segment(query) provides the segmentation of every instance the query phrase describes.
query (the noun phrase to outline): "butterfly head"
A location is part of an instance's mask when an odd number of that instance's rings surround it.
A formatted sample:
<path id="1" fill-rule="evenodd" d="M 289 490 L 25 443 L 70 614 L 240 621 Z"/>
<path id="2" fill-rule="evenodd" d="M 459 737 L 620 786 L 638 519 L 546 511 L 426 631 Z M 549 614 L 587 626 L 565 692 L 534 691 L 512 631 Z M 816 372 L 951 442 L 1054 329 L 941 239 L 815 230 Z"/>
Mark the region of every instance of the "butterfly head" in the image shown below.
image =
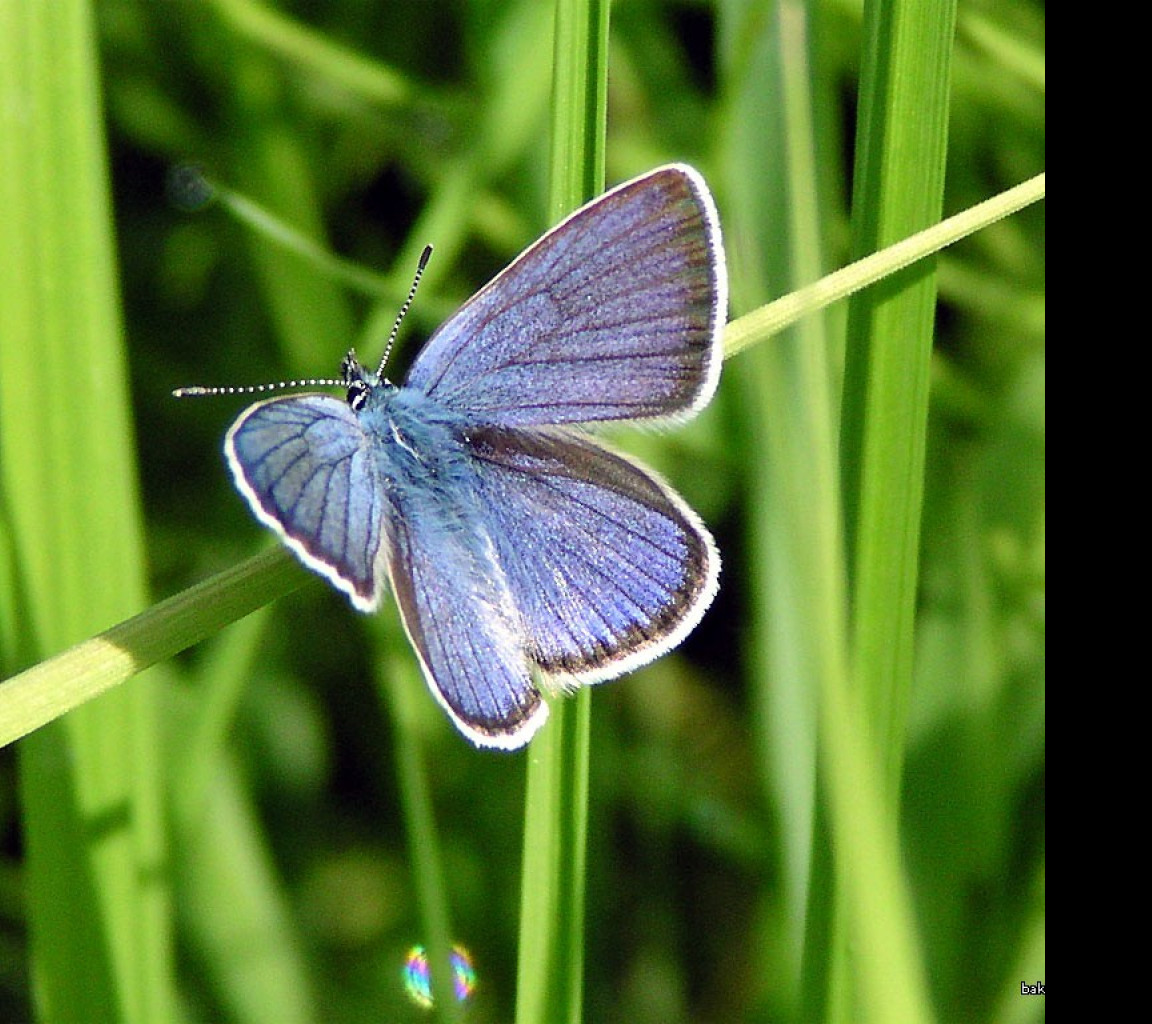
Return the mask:
<path id="1" fill-rule="evenodd" d="M 346 401 L 353 412 L 362 409 L 372 391 L 382 386 L 391 387 L 390 383 L 360 363 L 356 357 L 354 350 L 349 350 L 341 363 L 341 378 L 346 391 Z"/>

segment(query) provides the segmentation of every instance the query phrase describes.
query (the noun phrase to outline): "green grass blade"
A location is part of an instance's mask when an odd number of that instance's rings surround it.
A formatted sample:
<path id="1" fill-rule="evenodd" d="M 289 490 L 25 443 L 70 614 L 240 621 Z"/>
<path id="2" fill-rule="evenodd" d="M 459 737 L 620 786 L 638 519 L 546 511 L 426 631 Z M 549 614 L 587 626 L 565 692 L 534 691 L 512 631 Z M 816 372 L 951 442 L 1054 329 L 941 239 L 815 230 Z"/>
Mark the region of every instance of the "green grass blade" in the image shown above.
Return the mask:
<path id="1" fill-rule="evenodd" d="M 550 720 L 533 741 L 529 753 L 521 901 L 516 1024 L 544 1024 L 552 1021 L 576 1024 L 582 1020 L 584 953 L 583 945 L 590 719 L 588 690 L 552 703 Z"/>
<path id="2" fill-rule="evenodd" d="M 276 547 L 152 606 L 132 618 L 39 663 L 5 681 L 0 690 L 0 747 L 58 718 L 153 665 L 184 650 L 248 614 L 308 582 L 310 578 L 286 549 Z"/>
<path id="3" fill-rule="evenodd" d="M 550 721 L 532 742 L 529 756 L 522 884 L 516 1024 L 578 1024 L 583 1019 L 584 927 L 585 877 L 591 693 L 585 688 L 570 699 L 553 702 Z M 554 221 L 603 189 L 609 5 L 606 0 L 557 0 L 554 43 L 553 116 L 551 139 L 550 217 Z"/>
<path id="4" fill-rule="evenodd" d="M 262 657 L 272 609 L 266 608 L 235 623 L 198 660 L 190 684 L 176 691 L 170 715 L 169 761 L 175 890 L 182 936 L 211 991 L 213 1000 L 232 1018 L 250 1024 L 306 1024 L 317 1016 L 306 956 L 269 842 L 251 782 L 230 742 L 238 711 Z"/>
<path id="5" fill-rule="evenodd" d="M 232 756 L 223 750 L 217 758 L 211 788 L 196 804 L 181 809 L 188 813 L 175 823 L 174 834 L 178 840 L 173 866 L 179 880 L 177 895 L 182 932 L 194 960 L 211 986 L 214 1000 L 227 1011 L 227 1018 L 250 1024 L 306 1024 L 321 1018 L 309 982 L 306 953 L 283 889 L 283 882 L 269 846 L 256 802 Z"/>
<path id="6" fill-rule="evenodd" d="M 395 106 L 411 100 L 412 86 L 402 76 L 376 61 L 368 60 L 352 50 L 340 47 L 269 6 L 244 0 L 211 0 L 221 16 L 239 35 L 249 39 L 285 60 L 296 63 L 325 80 L 343 86 L 351 93 L 386 106 Z"/>
<path id="7" fill-rule="evenodd" d="M 812 926 L 830 935 L 822 950 L 809 949 L 805 993 L 810 1011 L 820 1002 L 827 1020 L 928 1021 L 932 1015 L 899 854 L 897 800 L 904 745 L 904 717 L 910 691 L 929 378 L 936 295 L 932 262 L 890 277 L 883 287 L 857 294 L 850 305 L 841 434 L 841 466 L 851 587 L 852 690 L 827 684 L 822 696 L 820 757 L 823 804 L 815 844 L 833 855 L 818 857 L 813 881 Z M 942 205 L 955 0 L 926 3 L 882 0 L 866 6 L 862 99 L 857 131 L 853 209 L 853 237 L 856 253 L 867 253 L 938 221 Z"/>
<path id="8" fill-rule="evenodd" d="M 892 277 L 883 287 L 856 295 L 850 305 L 842 442 L 848 542 L 852 560 L 853 594 L 853 643 L 856 681 L 880 730 L 874 740 L 891 755 L 888 787 L 894 787 L 899 774 L 903 706 L 911 680 L 911 656 L 928 399 L 928 384 L 936 299 L 934 263 L 929 260 Z M 853 212 L 854 249 L 867 253 L 939 221 L 942 206 L 955 4 L 950 0 L 931 3 L 878 3 L 866 10 L 867 48 Z"/>
<path id="9" fill-rule="evenodd" d="M 74 0 L 49 4 L 18 0 L 0 6 L 0 186 L 0 501 L 17 594 L 7 597 L 21 618 L 20 650 L 5 653 L 5 667 L 62 648 L 145 605 L 143 549 L 127 391 L 93 17 L 90 5 Z M 26 859 L 27 902 L 36 1004 L 43 1019 L 165 1022 L 174 1016 L 174 986 L 161 807 L 155 681 L 140 681 L 55 723 L 21 745 L 19 762 Z"/>
<path id="10" fill-rule="evenodd" d="M 555 9 L 553 91 L 550 166 L 550 219 L 556 221 L 603 190 L 604 184 L 609 4 L 603 0 L 557 0 Z"/>

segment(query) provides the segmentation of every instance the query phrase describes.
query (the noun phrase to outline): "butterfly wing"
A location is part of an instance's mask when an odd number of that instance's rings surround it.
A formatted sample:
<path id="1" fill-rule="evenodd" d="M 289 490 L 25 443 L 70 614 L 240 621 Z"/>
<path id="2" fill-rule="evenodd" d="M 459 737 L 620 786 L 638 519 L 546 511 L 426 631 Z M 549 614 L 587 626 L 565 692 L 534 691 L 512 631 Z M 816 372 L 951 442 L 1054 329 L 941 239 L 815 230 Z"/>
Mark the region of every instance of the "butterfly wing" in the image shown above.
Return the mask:
<path id="1" fill-rule="evenodd" d="M 404 624 L 432 692 L 462 732 L 479 745 L 513 750 L 525 744 L 545 720 L 549 709 L 533 685 L 518 618 L 505 577 L 481 524 L 461 508 L 472 508 L 471 502 L 431 505 L 419 500 L 410 508 L 403 507 L 407 498 L 401 495 L 401 506 L 390 523 L 390 578 Z"/>
<path id="2" fill-rule="evenodd" d="M 377 608 L 383 587 L 384 493 L 370 443 L 355 415 L 345 402 L 327 396 L 309 395 L 274 399 L 251 406 L 232 425 L 225 442 L 225 452 L 237 486 L 259 519 L 278 533 L 302 561 L 349 595 L 354 605 L 365 612 Z"/>
<path id="3" fill-rule="evenodd" d="M 690 414 L 705 405 L 715 391 L 721 360 L 719 340 L 726 312 L 726 279 L 717 212 L 703 179 L 691 168 L 673 164 L 626 183 L 582 208 L 545 235 L 471 299 L 431 337 L 414 362 L 406 382 L 446 406 L 504 426 L 657 418 Z"/>
<path id="4" fill-rule="evenodd" d="M 474 459 L 480 503 L 535 665 L 564 685 L 612 678 L 656 658 L 679 643 L 701 618 L 716 592 L 720 559 L 710 535 L 686 503 L 652 472 L 572 431 L 489 427 L 469 430 L 468 444 Z"/>

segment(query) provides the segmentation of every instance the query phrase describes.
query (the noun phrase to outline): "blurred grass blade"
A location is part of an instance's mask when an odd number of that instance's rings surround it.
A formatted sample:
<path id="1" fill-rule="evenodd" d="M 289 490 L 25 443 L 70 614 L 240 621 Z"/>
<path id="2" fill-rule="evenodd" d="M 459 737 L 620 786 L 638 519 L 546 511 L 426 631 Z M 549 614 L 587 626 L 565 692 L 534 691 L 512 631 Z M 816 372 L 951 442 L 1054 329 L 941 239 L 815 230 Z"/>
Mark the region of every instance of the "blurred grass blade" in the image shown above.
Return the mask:
<path id="1" fill-rule="evenodd" d="M 763 777 L 779 809 L 782 833 L 784 942 L 766 934 L 763 977 L 777 970 L 794 979 L 799 975 L 810 870 L 815 791 L 817 714 L 821 681 L 834 677 L 843 682 L 847 672 L 846 601 L 836 440 L 837 412 L 834 390 L 840 355 L 832 317 L 810 316 L 728 367 L 730 395 L 740 401 L 755 457 L 740 460 L 749 511 L 749 598 L 755 625 L 747 639 Z M 745 245 L 756 245 L 756 257 L 740 263 L 733 285 L 737 302 L 758 301 L 770 288 L 799 288 L 820 277 L 823 263 L 821 227 L 825 197 L 819 188 L 816 114 L 813 107 L 807 8 L 787 1 L 773 6 L 755 59 L 735 67 L 733 120 L 752 119 L 765 127 L 757 151 L 731 146 L 725 184 L 736 221 L 756 226 Z M 738 34 L 731 41 L 734 60 L 748 45 Z M 795 984 L 784 1005 L 793 1006 L 799 990 Z M 755 312 L 729 326 L 728 341 L 735 325 L 755 318 Z"/>
<path id="2" fill-rule="evenodd" d="M 570 698 L 552 702 L 551 718 L 529 747 L 522 882 L 516 1024 L 579 1024 L 583 1019 L 584 917 L 591 692 L 585 687 Z M 553 101 L 550 162 L 550 220 L 554 222 L 603 189 L 609 0 L 556 0 L 554 38 Z"/>
<path id="3" fill-rule="evenodd" d="M 310 987 L 307 954 L 266 835 L 266 827 L 234 758 L 220 750 L 215 762 L 211 786 L 195 804 L 184 804 L 174 830 L 175 844 L 174 872 L 180 878 L 177 891 L 182 929 L 218 1004 L 227 1010 L 226 1019 L 252 1024 L 306 1024 L 320 1019 Z"/>
<path id="4" fill-rule="evenodd" d="M 442 843 L 436 825 L 435 812 L 422 741 L 425 730 L 420 726 L 421 710 L 418 703 L 427 700 L 427 691 L 405 638 L 395 628 L 379 631 L 378 645 L 381 652 L 378 674 L 384 708 L 393 723 L 396 747 L 395 760 L 397 780 L 409 860 L 421 928 L 420 942 L 427 950 L 432 1003 L 437 1021 L 453 1022 L 462 1018 L 466 1009 L 454 994 L 452 954 L 454 934 L 451 917 L 451 890 L 447 882 Z"/>
<path id="5" fill-rule="evenodd" d="M 231 189 L 219 188 L 219 202 L 226 205 L 237 218 L 251 225 L 257 234 L 306 259 L 318 273 L 327 275 L 334 281 L 374 298 L 385 295 L 397 305 L 404 299 L 405 291 L 396 293 L 389 278 L 334 255 L 329 249 L 245 196 Z"/>
<path id="6" fill-rule="evenodd" d="M 936 297 L 934 262 L 928 260 L 888 278 L 883 286 L 858 293 L 850 303 L 841 427 L 841 470 L 851 594 L 851 691 L 827 679 L 821 702 L 820 780 L 822 797 L 809 926 L 829 938 L 821 950 L 809 946 L 805 982 L 808 1015 L 814 1019 L 908 1022 L 933 1019 L 899 853 L 897 814 L 905 714 L 912 681 L 912 657 L 929 379 Z M 955 0 L 874 0 L 865 6 L 865 42 L 860 115 L 857 127 L 853 205 L 853 247 L 857 254 L 869 253 L 938 221 L 942 207 L 955 10 Z"/>
<path id="7" fill-rule="evenodd" d="M 411 85 L 400 75 L 376 61 L 368 60 L 352 50 L 338 46 L 319 34 L 270 7 L 247 0 L 211 0 L 219 13 L 237 33 L 264 47 L 271 53 L 298 64 L 327 81 L 341 85 L 357 96 L 388 106 L 396 106 L 409 101 L 414 91 Z"/>
<path id="8" fill-rule="evenodd" d="M 144 606 L 146 599 L 132 428 L 129 415 L 92 9 L 80 0 L 8 0 L 0 8 L 0 267 L 0 505 L 19 592 L 8 597 L 22 621 L 19 650 L 4 653 L 6 670 L 93 634 Z M 163 1023 L 174 1014 L 173 972 L 155 708 L 155 681 L 139 681 L 55 723 L 20 745 L 19 758 L 35 1000 L 42 1019 Z"/>
<path id="9" fill-rule="evenodd" d="M 264 608 L 222 633 L 196 663 L 193 684 L 174 693 L 169 716 L 170 815 L 174 850 L 172 861 L 181 934 L 210 987 L 215 1004 L 225 1009 L 228 1018 L 251 1024 L 306 1024 L 317 1017 L 305 950 L 248 776 L 229 743 L 238 713 L 265 649 L 271 608 Z"/>

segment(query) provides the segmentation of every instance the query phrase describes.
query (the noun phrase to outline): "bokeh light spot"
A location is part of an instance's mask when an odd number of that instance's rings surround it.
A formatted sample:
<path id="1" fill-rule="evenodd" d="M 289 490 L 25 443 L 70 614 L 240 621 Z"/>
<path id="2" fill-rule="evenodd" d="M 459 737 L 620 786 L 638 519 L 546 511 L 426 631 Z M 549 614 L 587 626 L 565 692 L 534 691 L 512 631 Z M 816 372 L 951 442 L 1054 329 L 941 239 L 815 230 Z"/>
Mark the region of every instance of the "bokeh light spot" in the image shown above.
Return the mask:
<path id="1" fill-rule="evenodd" d="M 427 951 L 421 944 L 411 948 L 407 954 L 403 970 L 404 985 L 409 996 L 418 1005 L 427 1009 L 433 1006 L 433 1000 Z M 476 974 L 470 954 L 461 945 L 454 945 L 451 954 L 451 962 L 455 995 L 458 1001 L 464 1001 L 470 997 L 476 986 Z"/>

